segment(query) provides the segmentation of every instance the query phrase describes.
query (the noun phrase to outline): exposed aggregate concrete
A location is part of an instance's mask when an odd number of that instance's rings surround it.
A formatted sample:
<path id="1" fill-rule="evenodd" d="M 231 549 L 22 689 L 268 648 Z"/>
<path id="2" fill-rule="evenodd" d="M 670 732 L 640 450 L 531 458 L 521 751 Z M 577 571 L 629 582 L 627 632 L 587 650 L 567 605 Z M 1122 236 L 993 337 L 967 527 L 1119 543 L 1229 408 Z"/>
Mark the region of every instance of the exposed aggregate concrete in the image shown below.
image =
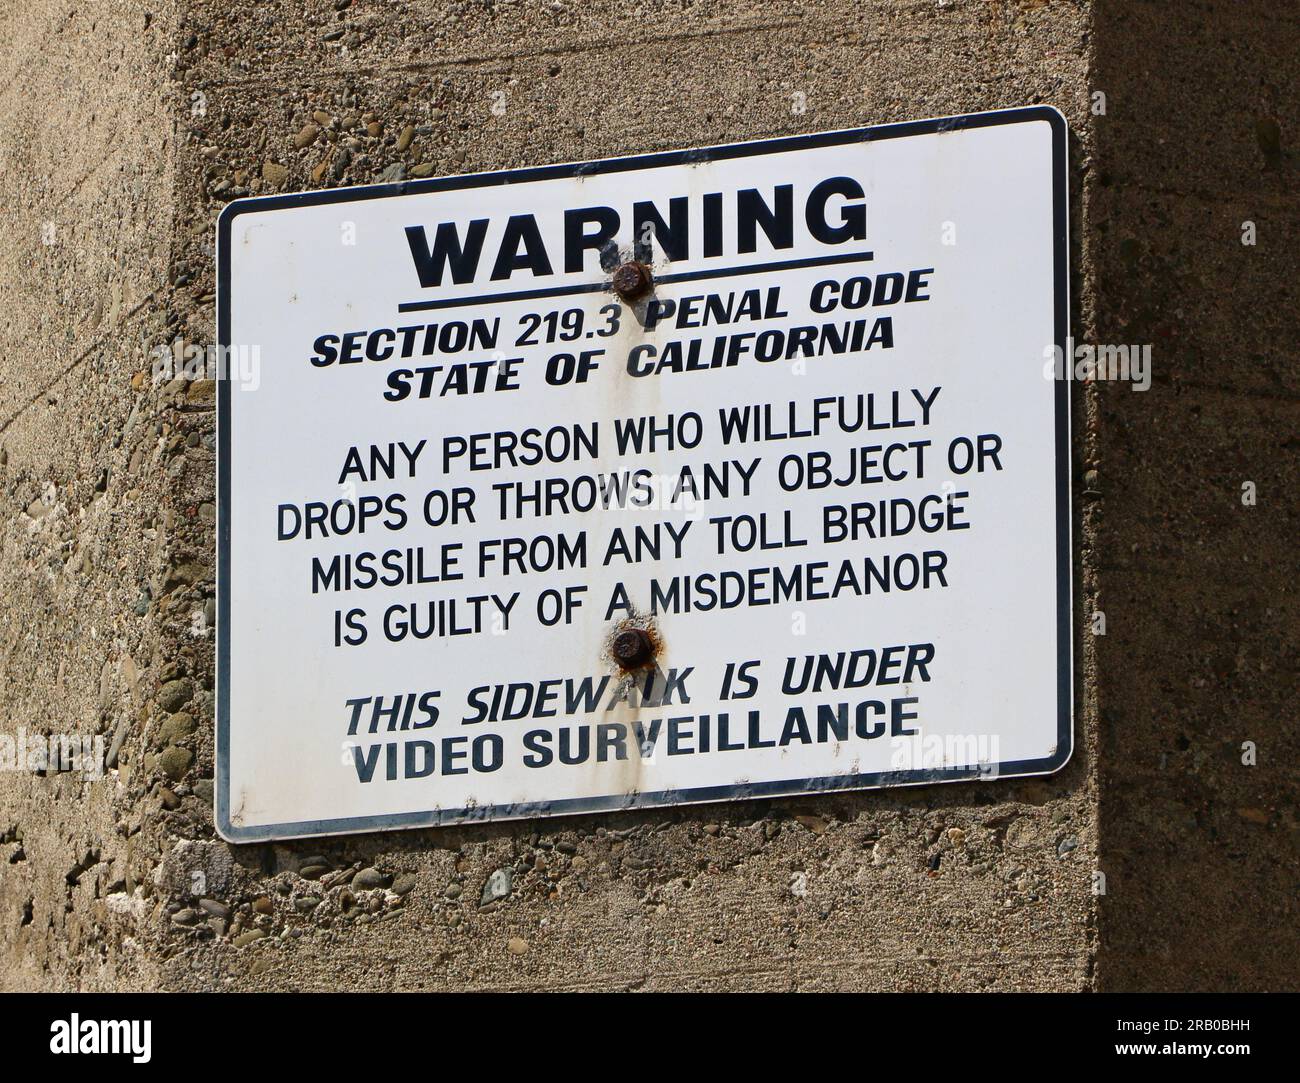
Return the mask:
<path id="1" fill-rule="evenodd" d="M 1155 778 L 1155 745 L 1140 735 L 1161 710 L 1150 688 L 1177 665 L 1154 640 L 1185 641 L 1187 615 L 1207 621 L 1201 679 L 1275 665 L 1294 693 L 1294 655 L 1259 646 L 1286 629 L 1284 597 L 1266 612 L 1248 584 L 1231 604 L 1184 582 L 1179 607 L 1147 611 L 1169 582 L 1147 583 L 1131 558 L 1146 544 L 1211 576 L 1236 567 L 1232 542 L 1196 555 L 1205 510 L 1184 516 L 1159 476 L 1131 468 L 1144 455 L 1171 470 L 1188 458 L 1187 424 L 1249 434 L 1263 409 L 1269 434 L 1293 422 L 1295 366 L 1239 365 L 1214 377 L 1260 395 L 1258 409 L 1193 388 L 1173 423 L 1126 388 L 1076 388 L 1076 534 L 1081 629 L 1102 599 L 1111 621 L 1100 675 L 1092 636 L 1079 635 L 1076 757 L 1051 779 L 822 796 L 255 846 L 229 846 L 212 831 L 214 427 L 212 383 L 150 379 L 151 348 L 212 339 L 214 217 L 233 197 L 575 160 L 1043 102 L 1070 118 L 1076 338 L 1097 333 L 1099 257 L 1109 273 L 1105 307 L 1158 341 L 1179 301 L 1173 290 L 1145 303 L 1124 277 L 1188 274 L 1165 244 L 1205 226 L 1204 201 L 1156 189 L 1159 170 L 1187 164 L 1177 147 L 1135 147 L 1123 104 L 1146 93 L 1140 79 L 1096 58 L 1096 2 L 934 2 L 462 3 L 296 0 L 262 3 L 37 0 L 5 15 L 0 192 L 21 226 L 0 241 L 0 587 L 0 696 L 14 725 L 103 735 L 113 770 L 98 782 L 66 774 L 0 776 L 0 987 L 226 989 L 1076 989 L 1096 987 L 1107 911 L 1123 955 L 1112 984 L 1196 984 L 1177 964 L 1179 929 L 1151 941 L 1163 881 L 1188 898 L 1204 890 L 1178 853 L 1215 854 L 1220 872 L 1236 867 L 1202 832 L 1226 832 L 1278 917 L 1292 865 L 1250 833 L 1295 839 L 1294 783 L 1230 781 L 1204 723 L 1171 752 L 1206 788 L 1199 807 L 1179 781 Z M 1259 155 L 1269 218 L 1294 225 L 1293 116 L 1243 105 Z M 1110 687 L 1120 745 L 1105 778 L 1116 795 L 1115 862 L 1098 847 L 1098 703 Z M 1228 944 L 1214 973 L 1247 986 L 1287 984 L 1287 970 L 1260 956 L 1235 978 Z M 1220 920 L 1243 896 L 1212 884 L 1204 911 L 1186 902 L 1181 913 Z M 1246 686 L 1232 694 L 1263 734 L 1286 701 L 1257 703 Z M 1239 474 L 1224 447 L 1196 470 L 1229 486 Z M 1088 109 L 1099 71 L 1111 93 L 1108 135 Z M 1215 185 L 1214 147 L 1190 160 L 1195 192 Z M 1259 520 L 1265 569 L 1281 558 L 1277 520 Z M 1224 221 L 1258 211 L 1250 174 Z M 1258 469 L 1271 485 L 1295 484 L 1294 459 Z M 1153 506 L 1172 530 L 1153 543 L 1149 524 L 1126 527 Z M 1171 678 L 1166 693 L 1201 720 L 1212 701 L 1183 699 Z M 1259 353 L 1277 336 L 1244 328 Z M 1098 869 L 1110 872 L 1106 896 L 1095 895 Z M 1143 858 L 1139 832 L 1161 840 Z"/>

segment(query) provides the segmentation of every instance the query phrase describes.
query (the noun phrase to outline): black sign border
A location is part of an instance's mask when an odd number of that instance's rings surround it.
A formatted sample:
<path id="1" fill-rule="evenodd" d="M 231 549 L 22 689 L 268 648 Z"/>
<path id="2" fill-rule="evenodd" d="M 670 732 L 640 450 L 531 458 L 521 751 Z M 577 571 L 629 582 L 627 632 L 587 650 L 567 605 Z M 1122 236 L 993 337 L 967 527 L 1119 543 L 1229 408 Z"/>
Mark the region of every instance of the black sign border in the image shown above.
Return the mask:
<path id="1" fill-rule="evenodd" d="M 1073 615 L 1071 515 L 1071 379 L 1055 379 L 1055 434 L 1058 681 L 1057 742 L 1054 754 L 1042 759 L 1001 762 L 995 766 L 870 773 L 552 801 L 286 823 L 246 827 L 232 825 L 229 818 L 230 504 L 230 426 L 232 395 L 230 372 L 224 368 L 218 379 L 217 672 L 215 821 L 218 833 L 229 842 L 242 843 L 656 807 L 1048 774 L 1062 769 L 1073 752 Z M 1047 122 L 1052 130 L 1054 333 L 1059 355 L 1069 362 L 1068 127 L 1064 116 L 1052 106 L 1038 105 L 988 112 L 611 159 L 235 200 L 222 209 L 217 224 L 217 339 L 223 359 L 230 344 L 230 242 L 233 222 L 240 214 L 661 167 L 1028 122 Z"/>

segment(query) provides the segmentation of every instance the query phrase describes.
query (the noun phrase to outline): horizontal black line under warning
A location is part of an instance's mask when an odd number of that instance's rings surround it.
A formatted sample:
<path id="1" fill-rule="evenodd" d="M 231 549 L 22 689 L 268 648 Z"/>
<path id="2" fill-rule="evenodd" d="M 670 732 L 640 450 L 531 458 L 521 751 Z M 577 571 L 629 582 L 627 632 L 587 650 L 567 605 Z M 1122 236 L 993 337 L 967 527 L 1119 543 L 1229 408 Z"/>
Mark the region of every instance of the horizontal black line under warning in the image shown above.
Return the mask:
<path id="1" fill-rule="evenodd" d="M 656 286 L 676 283 L 783 271 L 811 267 L 870 261 L 874 258 L 873 252 L 864 251 L 750 265 L 657 275 L 655 279 Z M 400 313 L 457 307 L 530 300 L 611 290 L 607 282 L 601 281 L 531 290 L 401 303 L 397 308 Z"/>

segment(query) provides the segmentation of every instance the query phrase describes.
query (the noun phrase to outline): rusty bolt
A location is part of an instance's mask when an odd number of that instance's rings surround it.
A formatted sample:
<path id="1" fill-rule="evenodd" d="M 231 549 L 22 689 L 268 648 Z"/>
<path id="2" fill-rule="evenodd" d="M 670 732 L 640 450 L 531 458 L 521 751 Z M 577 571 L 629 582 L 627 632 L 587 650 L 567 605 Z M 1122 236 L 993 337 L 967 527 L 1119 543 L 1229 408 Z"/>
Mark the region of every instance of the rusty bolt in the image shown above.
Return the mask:
<path id="1" fill-rule="evenodd" d="M 621 666 L 627 669 L 638 668 L 650 660 L 654 652 L 654 648 L 649 636 L 641 629 L 634 628 L 624 630 L 615 636 L 612 645 L 612 653 Z"/>
<path id="2" fill-rule="evenodd" d="M 611 279 L 612 288 L 624 301 L 631 302 L 637 300 L 653 288 L 653 278 L 649 267 L 640 262 L 630 261 L 619 266 L 613 273 Z"/>

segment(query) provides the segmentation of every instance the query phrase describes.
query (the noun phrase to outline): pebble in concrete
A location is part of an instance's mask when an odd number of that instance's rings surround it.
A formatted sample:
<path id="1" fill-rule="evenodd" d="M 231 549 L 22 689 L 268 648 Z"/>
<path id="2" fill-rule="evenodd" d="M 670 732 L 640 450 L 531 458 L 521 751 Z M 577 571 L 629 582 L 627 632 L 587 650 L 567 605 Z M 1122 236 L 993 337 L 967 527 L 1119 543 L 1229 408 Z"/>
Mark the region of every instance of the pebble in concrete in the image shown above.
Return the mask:
<path id="1" fill-rule="evenodd" d="M 351 882 L 353 888 L 364 890 L 386 887 L 389 882 L 389 878 L 374 868 L 363 868 L 356 873 Z"/>
<path id="2" fill-rule="evenodd" d="M 513 877 L 513 870 L 508 867 L 502 867 L 494 871 L 484 885 L 480 905 L 487 905 L 498 900 L 508 897 L 512 889 Z"/>

